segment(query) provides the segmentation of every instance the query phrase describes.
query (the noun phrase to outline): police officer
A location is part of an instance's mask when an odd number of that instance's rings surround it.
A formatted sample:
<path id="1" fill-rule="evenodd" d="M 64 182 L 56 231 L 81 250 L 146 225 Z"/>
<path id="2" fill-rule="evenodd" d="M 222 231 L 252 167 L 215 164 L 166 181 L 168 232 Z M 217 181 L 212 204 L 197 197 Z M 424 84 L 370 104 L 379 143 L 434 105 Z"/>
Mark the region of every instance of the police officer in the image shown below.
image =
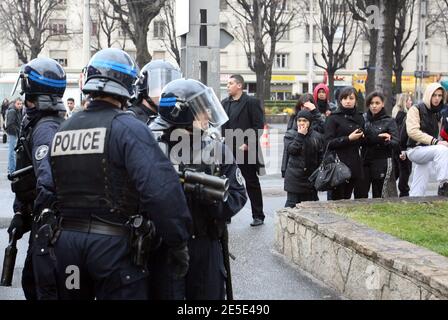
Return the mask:
<path id="1" fill-rule="evenodd" d="M 227 257 L 222 253 L 226 246 L 223 236 L 226 231 L 226 221 L 241 210 L 246 203 L 247 198 L 242 176 L 229 149 L 209 132 L 216 132 L 219 127 L 229 119 L 212 89 L 195 80 L 189 79 L 179 79 L 171 82 L 163 89 L 159 106 L 160 121 L 171 125 L 171 129 L 166 131 L 162 136 L 162 140 L 169 144 L 168 150 L 175 148 L 181 152 L 173 152 L 181 157 L 172 160 L 173 164 L 178 164 L 181 171 L 189 207 L 193 217 L 194 232 L 188 243 L 190 258 L 190 266 L 186 279 L 186 290 L 185 295 L 187 300 L 208 299 L 224 299 L 227 273 L 224 262 Z M 212 196 L 216 191 L 210 191 L 210 186 L 193 181 L 189 183 L 187 174 L 193 172 L 201 172 L 213 178 L 220 177 L 226 178 L 229 183 L 226 195 L 221 198 Z M 170 139 L 170 134 L 181 138 L 181 146 L 170 141 L 175 139 Z M 198 135 L 199 139 L 195 140 L 194 135 Z"/>
<path id="2" fill-rule="evenodd" d="M 166 84 L 173 80 L 181 78 L 181 73 L 179 69 L 167 61 L 161 60 L 153 60 L 142 68 L 140 75 L 136 83 L 135 100 L 130 108 L 127 110 L 132 113 L 140 120 L 147 124 L 148 124 L 158 116 L 158 105 L 161 91 Z"/>
<path id="3" fill-rule="evenodd" d="M 148 299 L 147 276 L 147 260 L 149 250 L 158 243 L 160 239 L 154 239 L 154 225 L 162 241 L 169 249 L 169 254 L 176 276 L 183 277 L 188 269 L 188 253 L 186 245 L 189 234 L 191 219 L 178 177 L 169 161 L 161 151 L 147 126 L 131 115 L 120 110 L 133 94 L 133 86 L 138 72 L 136 64 L 130 56 L 122 50 L 109 48 L 100 51 L 92 57 L 86 69 L 85 81 L 82 91 L 92 99 L 86 110 L 75 114 L 63 124 L 54 139 L 51 150 L 51 163 L 57 195 L 57 206 L 60 216 L 60 234 L 54 245 L 58 264 L 58 279 L 60 299 Z"/>
<path id="4" fill-rule="evenodd" d="M 21 94 L 25 94 L 26 114 L 22 123 L 20 137 L 17 148 L 17 176 L 12 179 L 12 188 L 15 193 L 14 210 L 15 214 L 8 229 L 9 233 L 15 232 L 15 237 L 20 239 L 25 232 L 29 231 L 32 227 L 27 254 L 22 275 L 22 285 L 26 299 L 48 299 L 55 298 L 55 287 L 45 287 L 52 281 L 44 278 L 34 277 L 32 270 L 41 267 L 42 263 L 46 264 L 44 252 L 38 256 L 33 255 L 33 241 L 40 225 L 40 216 L 44 209 L 49 208 L 55 199 L 53 182 L 49 159 L 49 150 L 51 142 L 63 119 L 63 113 L 65 109 L 62 99 L 66 86 L 66 76 L 64 70 L 55 60 L 43 57 L 34 59 L 22 67 L 17 84 L 21 84 Z M 30 169 L 23 172 L 26 167 Z"/>

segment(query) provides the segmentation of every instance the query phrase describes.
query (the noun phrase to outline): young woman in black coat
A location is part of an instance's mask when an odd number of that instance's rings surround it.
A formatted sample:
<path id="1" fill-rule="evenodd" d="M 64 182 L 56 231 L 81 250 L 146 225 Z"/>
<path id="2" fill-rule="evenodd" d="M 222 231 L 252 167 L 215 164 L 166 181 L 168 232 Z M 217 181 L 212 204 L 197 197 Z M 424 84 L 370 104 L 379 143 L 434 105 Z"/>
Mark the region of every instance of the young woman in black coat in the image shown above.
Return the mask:
<path id="1" fill-rule="evenodd" d="M 318 195 L 312 184 L 308 180 L 309 176 L 318 168 L 322 159 L 324 144 L 323 136 L 312 128 L 313 116 L 308 110 L 302 110 L 297 115 L 296 119 L 297 129 L 290 129 L 285 135 L 284 142 L 285 150 L 288 155 L 288 160 L 285 174 L 284 189 L 287 193 L 287 200 L 285 206 L 293 208 L 298 203 L 306 201 L 318 201 Z"/>
<path id="2" fill-rule="evenodd" d="M 369 109 L 365 115 L 365 131 L 366 141 L 362 151 L 364 170 L 364 181 L 359 186 L 359 193 L 362 198 L 368 198 L 368 193 L 371 185 L 372 189 L 373 198 L 382 198 L 384 188 L 383 186 L 391 180 L 395 183 L 395 178 L 393 174 L 393 159 L 394 154 L 399 148 L 399 137 L 397 125 L 394 119 L 386 114 L 384 107 L 385 99 L 384 95 L 379 92 L 373 92 L 366 98 L 366 107 Z"/>
<path id="3" fill-rule="evenodd" d="M 327 118 L 325 126 L 325 140 L 327 141 L 329 151 L 335 151 L 340 160 L 350 168 L 352 178 L 348 181 L 335 188 L 332 192 L 332 200 L 350 199 L 356 184 L 362 181 L 363 173 L 363 167 L 360 152 L 361 145 L 364 143 L 364 119 L 362 113 L 358 111 L 356 107 L 357 99 L 357 95 L 356 90 L 352 87 L 346 87 L 340 93 L 338 101 L 338 109 Z M 355 198 L 359 198 L 359 195 L 355 193 Z"/>

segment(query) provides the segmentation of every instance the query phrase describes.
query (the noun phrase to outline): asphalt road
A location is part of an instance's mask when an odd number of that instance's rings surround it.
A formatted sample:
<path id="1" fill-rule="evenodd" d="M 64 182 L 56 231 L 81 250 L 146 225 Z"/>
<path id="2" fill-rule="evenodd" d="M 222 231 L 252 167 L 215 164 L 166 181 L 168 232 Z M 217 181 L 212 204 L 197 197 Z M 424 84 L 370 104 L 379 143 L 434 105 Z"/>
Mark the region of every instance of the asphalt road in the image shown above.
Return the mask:
<path id="1" fill-rule="evenodd" d="M 273 251 L 274 228 L 274 219 L 275 211 L 283 206 L 285 201 L 285 195 L 282 189 L 283 183 L 279 174 L 280 170 L 282 143 L 282 130 L 278 133 L 273 131 L 270 136 L 270 147 L 265 154 L 268 161 L 267 174 L 261 180 L 264 196 L 265 212 L 266 216 L 265 225 L 255 228 L 249 226 L 252 220 L 249 202 L 240 213 L 233 218 L 229 226 L 230 250 L 237 259 L 231 262 L 234 292 L 235 299 L 262 300 L 281 300 L 288 299 L 292 300 L 315 299 L 339 299 L 338 295 L 293 266 L 284 261 L 282 257 Z M 0 143 L 0 205 L 1 209 L 0 215 L 0 232 L 0 261 L 3 261 L 4 252 L 8 239 L 6 229 L 12 214 L 13 195 L 10 190 L 10 185 L 6 178 L 7 154 L 7 145 Z M 20 281 L 27 245 L 28 237 L 25 237 L 18 242 L 18 253 L 13 284 L 10 288 L 0 287 L 0 299 L 24 299 L 23 293 L 20 286 Z"/>
<path id="2" fill-rule="evenodd" d="M 266 218 L 265 225 L 256 228 L 250 227 L 251 218 L 250 204 L 248 203 L 242 211 L 235 216 L 229 226 L 230 252 L 237 257 L 231 263 L 235 299 L 262 300 L 305 300 L 340 299 L 340 296 L 304 272 L 284 261 L 282 257 L 273 251 L 274 229 L 274 218 L 276 210 L 283 207 L 286 196 L 283 190 L 283 181 L 280 175 L 281 158 L 283 146 L 284 125 L 272 125 L 269 137 L 269 147 L 264 150 L 265 158 L 267 165 L 267 175 L 261 178 Z M 12 209 L 13 195 L 10 190 L 10 185 L 6 178 L 7 156 L 7 144 L 0 144 L 0 261 L 3 261 L 4 252 L 8 239 L 6 228 L 12 215 Z M 24 299 L 20 286 L 21 272 L 27 247 L 27 236 L 18 242 L 18 254 L 13 284 L 11 288 L 0 287 L 0 299 Z M 428 195 L 435 195 L 437 191 L 437 184 L 433 182 L 429 187 Z M 319 193 L 320 200 L 326 199 L 326 194 Z"/>

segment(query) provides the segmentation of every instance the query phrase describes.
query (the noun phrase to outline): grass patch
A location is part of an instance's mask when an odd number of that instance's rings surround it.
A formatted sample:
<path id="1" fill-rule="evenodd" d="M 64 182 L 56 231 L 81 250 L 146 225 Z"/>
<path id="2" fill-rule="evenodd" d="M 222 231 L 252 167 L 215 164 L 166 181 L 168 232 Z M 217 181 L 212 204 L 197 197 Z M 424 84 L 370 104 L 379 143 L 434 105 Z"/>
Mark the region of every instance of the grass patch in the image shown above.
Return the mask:
<path id="1" fill-rule="evenodd" d="M 337 209 L 338 214 L 342 215 L 377 230 L 394 236 L 401 239 L 429 249 L 442 255 L 448 257 L 448 202 L 441 201 L 439 202 L 415 204 L 391 203 L 384 203 L 342 208 Z"/>

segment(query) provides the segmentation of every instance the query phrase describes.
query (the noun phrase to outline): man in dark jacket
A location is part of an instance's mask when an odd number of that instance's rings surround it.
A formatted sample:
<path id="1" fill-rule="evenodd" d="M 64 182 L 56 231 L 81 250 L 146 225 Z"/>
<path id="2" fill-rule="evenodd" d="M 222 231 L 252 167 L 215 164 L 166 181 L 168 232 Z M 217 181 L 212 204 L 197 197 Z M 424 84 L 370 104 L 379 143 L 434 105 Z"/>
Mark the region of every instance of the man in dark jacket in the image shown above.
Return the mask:
<path id="1" fill-rule="evenodd" d="M 317 201 L 318 197 L 317 192 L 308 179 L 311 174 L 317 169 L 322 159 L 324 144 L 323 136 L 312 128 L 311 124 L 313 120 L 313 115 L 307 110 L 301 110 L 296 117 L 297 126 L 297 130 L 293 129 L 289 130 L 285 135 L 284 142 L 285 151 L 288 155 L 288 161 L 285 175 L 284 188 L 287 193 L 287 200 L 285 206 L 293 208 L 298 203 L 305 201 Z"/>
<path id="2" fill-rule="evenodd" d="M 263 210 L 263 202 L 261 188 L 258 176 L 264 168 L 264 163 L 259 142 L 264 126 L 264 114 L 259 100 L 248 96 L 243 90 L 244 86 L 244 78 L 240 75 L 233 75 L 228 79 L 227 89 L 230 96 L 223 100 L 222 104 L 229 118 L 228 122 L 222 126 L 222 130 L 226 143 L 232 151 L 244 178 L 246 182 L 246 188 L 251 202 L 253 221 L 250 226 L 261 226 L 264 222 L 265 216 Z"/>
<path id="3" fill-rule="evenodd" d="M 20 131 L 20 128 L 22 120 L 22 106 L 23 108 L 22 100 L 19 98 L 12 103 L 10 105 L 6 113 L 6 119 L 5 124 L 6 132 L 8 135 L 8 143 L 9 141 L 8 150 L 8 174 L 14 172 L 16 167 L 16 160 L 15 149 Z"/>

